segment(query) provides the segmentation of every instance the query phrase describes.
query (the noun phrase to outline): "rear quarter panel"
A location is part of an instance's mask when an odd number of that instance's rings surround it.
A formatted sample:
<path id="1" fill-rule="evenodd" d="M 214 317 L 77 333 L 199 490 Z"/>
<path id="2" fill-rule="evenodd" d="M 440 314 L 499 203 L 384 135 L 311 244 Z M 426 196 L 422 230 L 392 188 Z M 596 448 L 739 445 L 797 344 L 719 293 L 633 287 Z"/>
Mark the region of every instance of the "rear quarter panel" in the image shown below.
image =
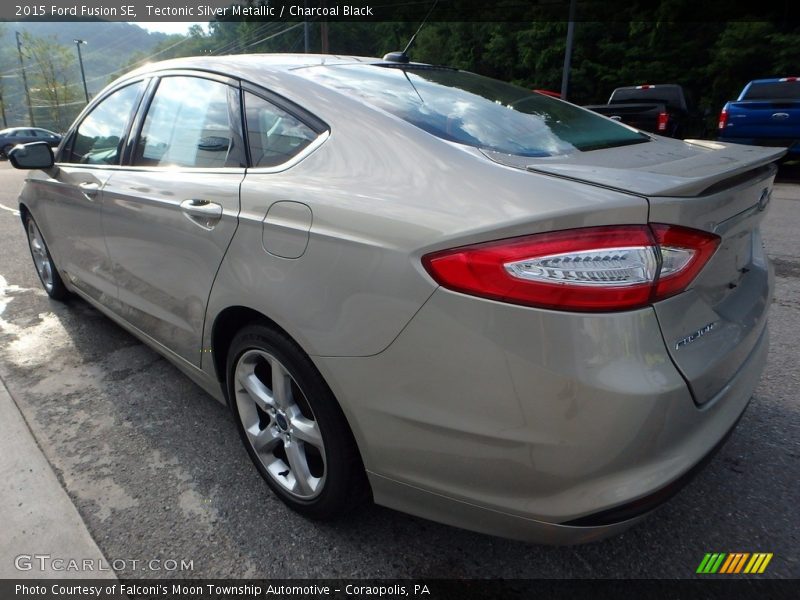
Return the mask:
<path id="1" fill-rule="evenodd" d="M 308 354 L 321 356 L 369 356 L 385 350 L 437 287 L 421 266 L 420 256 L 438 249 L 544 231 L 595 225 L 641 223 L 647 222 L 647 201 L 643 198 L 500 166 L 474 150 L 439 140 L 409 124 L 337 94 L 320 90 L 306 106 L 330 125 L 331 136 L 320 148 L 294 167 L 276 174 L 249 170 L 242 185 L 240 223 L 211 292 L 205 339 L 210 348 L 211 322 L 228 306 L 245 305 L 269 317 L 293 336 Z M 274 202 L 293 201 L 307 205 L 313 214 L 307 249 L 299 259 L 281 258 L 268 253 L 262 244 L 264 217 Z M 203 368 L 214 369 L 208 359 Z"/>

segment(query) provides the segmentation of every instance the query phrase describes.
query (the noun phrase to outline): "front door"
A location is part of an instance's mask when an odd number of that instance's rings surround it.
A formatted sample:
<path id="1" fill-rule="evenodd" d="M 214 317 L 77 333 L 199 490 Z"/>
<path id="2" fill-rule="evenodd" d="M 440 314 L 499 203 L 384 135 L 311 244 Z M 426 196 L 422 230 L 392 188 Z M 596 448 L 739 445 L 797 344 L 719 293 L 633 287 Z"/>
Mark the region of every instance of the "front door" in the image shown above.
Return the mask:
<path id="1" fill-rule="evenodd" d="M 68 140 L 57 159 L 57 167 L 48 172 L 48 177 L 37 180 L 36 202 L 46 206 L 30 206 L 33 214 L 63 275 L 74 287 L 113 309 L 117 293 L 103 234 L 102 204 L 104 187 L 117 171 L 126 131 L 146 85 L 144 80 L 119 88 L 102 100 L 82 121 Z"/>

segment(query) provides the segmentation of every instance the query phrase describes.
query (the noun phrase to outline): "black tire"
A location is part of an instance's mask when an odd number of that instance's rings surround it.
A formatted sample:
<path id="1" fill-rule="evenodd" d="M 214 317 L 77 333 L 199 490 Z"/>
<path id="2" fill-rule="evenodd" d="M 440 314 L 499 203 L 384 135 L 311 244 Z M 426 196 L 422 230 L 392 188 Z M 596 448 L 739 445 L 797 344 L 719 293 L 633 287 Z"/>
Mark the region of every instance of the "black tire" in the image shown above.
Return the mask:
<path id="1" fill-rule="evenodd" d="M 365 471 L 353 436 L 339 405 L 324 380 L 306 354 L 287 335 L 264 324 L 254 324 L 244 327 L 232 340 L 226 365 L 228 396 L 240 436 L 253 462 L 268 485 L 282 501 L 295 511 L 313 519 L 326 520 L 338 517 L 360 505 L 370 497 Z M 321 447 L 304 440 L 303 436 L 321 443 Z M 272 403 L 264 403 L 264 398 L 272 398 Z M 295 474 L 305 473 L 308 477 L 299 477 Z M 242 381 L 248 381 L 248 390 Z"/>
<path id="2" fill-rule="evenodd" d="M 25 220 L 25 227 L 32 259 L 41 283 L 47 294 L 54 300 L 64 301 L 71 296 L 64 283 L 52 258 L 43 236 L 32 216 L 27 214 Z"/>

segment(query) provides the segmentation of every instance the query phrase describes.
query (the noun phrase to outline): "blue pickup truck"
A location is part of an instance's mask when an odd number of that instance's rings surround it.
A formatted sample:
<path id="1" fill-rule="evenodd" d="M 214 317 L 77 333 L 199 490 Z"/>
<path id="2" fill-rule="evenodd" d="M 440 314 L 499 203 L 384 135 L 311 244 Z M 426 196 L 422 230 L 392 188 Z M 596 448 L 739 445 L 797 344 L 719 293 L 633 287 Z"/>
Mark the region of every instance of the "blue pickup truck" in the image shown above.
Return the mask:
<path id="1" fill-rule="evenodd" d="M 800 158 L 800 77 L 785 77 L 781 78 L 753 80 L 746 85 L 736 101 L 726 103 L 721 112 L 718 125 L 720 141 L 763 146 L 784 147 L 788 149 L 787 158 L 793 159 Z"/>

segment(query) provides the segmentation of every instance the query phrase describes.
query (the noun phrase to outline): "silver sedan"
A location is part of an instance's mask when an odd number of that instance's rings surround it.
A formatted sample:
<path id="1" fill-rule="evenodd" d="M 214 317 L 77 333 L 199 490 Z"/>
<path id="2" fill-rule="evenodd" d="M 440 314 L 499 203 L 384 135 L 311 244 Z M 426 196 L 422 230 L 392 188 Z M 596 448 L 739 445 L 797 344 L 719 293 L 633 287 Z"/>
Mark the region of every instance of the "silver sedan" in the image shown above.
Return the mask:
<path id="1" fill-rule="evenodd" d="M 311 518 L 333 518 L 368 500 L 437 521 L 503 536 L 556 543 L 587 541 L 628 528 L 679 489 L 730 432 L 747 405 L 765 362 L 772 276 L 759 233 L 781 150 L 668 139 L 646 134 L 557 99 L 457 69 L 379 59 L 301 55 L 251 55 L 182 59 L 149 65 L 112 82 L 80 115 L 54 154 L 43 142 L 16 147 L 9 155 L 15 167 L 32 169 L 19 200 L 34 262 L 46 291 L 54 300 L 79 296 L 167 357 L 214 397 L 230 406 L 245 446 L 267 484 L 288 505 Z"/>

